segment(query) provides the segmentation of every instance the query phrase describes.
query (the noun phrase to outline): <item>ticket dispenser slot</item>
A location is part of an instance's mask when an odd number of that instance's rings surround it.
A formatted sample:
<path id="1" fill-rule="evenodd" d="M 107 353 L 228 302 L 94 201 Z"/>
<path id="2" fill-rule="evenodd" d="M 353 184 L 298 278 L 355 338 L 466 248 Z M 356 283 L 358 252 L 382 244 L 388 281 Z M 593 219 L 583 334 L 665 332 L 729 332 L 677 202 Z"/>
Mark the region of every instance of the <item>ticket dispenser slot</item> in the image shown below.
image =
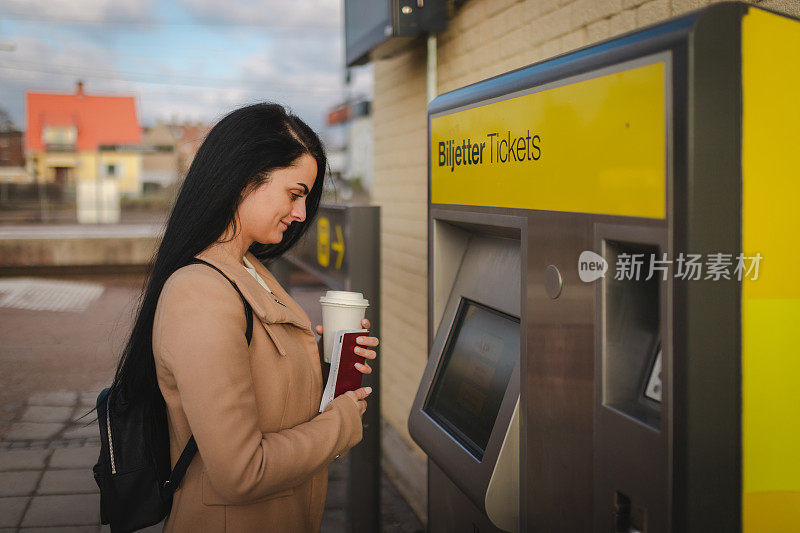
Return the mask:
<path id="1" fill-rule="evenodd" d="M 667 250 L 665 230 L 656 226 L 620 225 L 597 225 L 595 245 L 608 265 L 607 274 L 596 287 L 595 353 L 596 397 L 595 422 L 595 530 L 630 533 L 669 531 L 668 454 L 668 426 L 670 350 L 666 334 L 669 304 L 667 296 L 672 274 L 664 255 Z"/>
<path id="2" fill-rule="evenodd" d="M 657 429 L 660 425 L 660 413 L 661 383 L 660 379 L 659 294 L 659 279 L 662 275 L 653 269 L 652 259 L 659 257 L 659 247 L 643 244 L 606 240 L 604 244 L 604 257 L 609 264 L 617 266 L 614 276 L 604 280 L 603 303 L 604 314 L 603 377 L 603 404 Z"/>

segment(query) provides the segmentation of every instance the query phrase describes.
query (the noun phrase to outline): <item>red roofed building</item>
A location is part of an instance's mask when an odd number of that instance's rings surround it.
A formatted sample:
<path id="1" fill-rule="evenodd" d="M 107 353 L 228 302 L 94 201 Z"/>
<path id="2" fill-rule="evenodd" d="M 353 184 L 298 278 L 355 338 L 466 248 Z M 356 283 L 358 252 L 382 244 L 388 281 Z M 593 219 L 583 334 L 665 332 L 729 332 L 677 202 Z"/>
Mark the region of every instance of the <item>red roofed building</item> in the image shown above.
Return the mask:
<path id="1" fill-rule="evenodd" d="M 141 129 L 138 122 L 134 97 L 88 95 L 84 93 L 83 84 L 78 82 L 76 92 L 72 94 L 26 93 L 27 115 L 27 129 L 25 143 L 27 160 L 38 181 L 55 182 L 68 187 L 73 187 L 79 182 L 95 180 L 99 177 L 116 181 L 121 194 L 138 195 L 141 191 Z"/>

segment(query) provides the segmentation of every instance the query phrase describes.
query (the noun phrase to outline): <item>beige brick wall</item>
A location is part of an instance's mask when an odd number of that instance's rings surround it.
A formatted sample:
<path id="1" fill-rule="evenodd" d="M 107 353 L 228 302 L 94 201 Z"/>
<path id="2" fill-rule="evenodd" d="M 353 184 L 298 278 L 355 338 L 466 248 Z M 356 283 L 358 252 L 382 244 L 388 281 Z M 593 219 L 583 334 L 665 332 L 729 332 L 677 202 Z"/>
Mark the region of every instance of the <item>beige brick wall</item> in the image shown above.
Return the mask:
<path id="1" fill-rule="evenodd" d="M 447 31 L 439 35 L 438 70 L 440 94 L 480 80 L 641 27 L 714 3 L 710 0 L 526 0 L 515 1 L 469 0 L 456 10 Z M 800 0 L 771 0 L 751 3 L 800 17 Z"/>
<path id="2" fill-rule="evenodd" d="M 384 434 L 383 441 L 383 465 L 421 518 L 425 516 L 426 486 L 425 454 L 412 442 L 407 430 L 407 419 L 427 357 L 427 240 L 426 217 L 427 210 L 426 139 L 426 50 L 420 46 L 394 58 L 376 63 L 373 109 L 374 124 L 381 126 L 374 130 L 374 199 L 381 207 L 381 252 L 382 256 L 381 321 L 381 399 Z"/>
<path id="3" fill-rule="evenodd" d="M 426 162 L 426 47 L 420 42 L 398 57 L 375 62 L 374 115 L 375 149 L 375 201 L 382 206 L 382 415 L 391 438 L 384 439 L 384 465 L 420 515 L 425 515 L 426 481 L 423 477 L 425 455 L 410 439 L 407 429 L 408 414 L 426 362 L 427 267 L 426 220 L 427 183 Z M 447 31 L 438 35 L 438 90 L 440 94 L 510 70 L 714 3 L 709 0 L 467 0 L 455 8 Z M 771 0 L 753 3 L 800 17 L 800 0 Z"/>

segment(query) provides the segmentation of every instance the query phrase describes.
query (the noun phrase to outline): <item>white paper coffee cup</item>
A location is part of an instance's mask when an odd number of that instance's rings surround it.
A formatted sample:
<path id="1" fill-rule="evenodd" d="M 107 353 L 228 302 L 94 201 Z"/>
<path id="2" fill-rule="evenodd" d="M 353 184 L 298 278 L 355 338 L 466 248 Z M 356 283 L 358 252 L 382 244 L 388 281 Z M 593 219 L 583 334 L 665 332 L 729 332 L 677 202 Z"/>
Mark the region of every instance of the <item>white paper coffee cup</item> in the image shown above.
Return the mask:
<path id="1" fill-rule="evenodd" d="M 330 363 L 333 341 L 336 331 L 348 329 L 362 329 L 361 322 L 370 303 L 364 298 L 362 293 L 345 291 L 330 291 L 319 299 L 322 307 L 324 361 Z"/>

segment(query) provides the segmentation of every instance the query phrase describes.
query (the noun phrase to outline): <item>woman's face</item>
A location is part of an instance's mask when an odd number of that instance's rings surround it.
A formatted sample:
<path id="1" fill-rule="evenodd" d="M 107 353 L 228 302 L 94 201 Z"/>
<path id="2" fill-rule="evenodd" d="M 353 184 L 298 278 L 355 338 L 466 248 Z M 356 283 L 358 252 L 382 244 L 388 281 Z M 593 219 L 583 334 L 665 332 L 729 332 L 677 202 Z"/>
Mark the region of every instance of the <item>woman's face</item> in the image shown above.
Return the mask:
<path id="1" fill-rule="evenodd" d="M 306 220 L 306 198 L 316 179 L 317 167 L 315 159 L 307 154 L 303 154 L 289 167 L 275 170 L 270 173 L 269 180 L 259 186 L 244 198 L 238 207 L 237 212 L 242 234 L 245 239 L 263 244 L 275 244 L 281 242 L 284 233 L 291 223 Z"/>

